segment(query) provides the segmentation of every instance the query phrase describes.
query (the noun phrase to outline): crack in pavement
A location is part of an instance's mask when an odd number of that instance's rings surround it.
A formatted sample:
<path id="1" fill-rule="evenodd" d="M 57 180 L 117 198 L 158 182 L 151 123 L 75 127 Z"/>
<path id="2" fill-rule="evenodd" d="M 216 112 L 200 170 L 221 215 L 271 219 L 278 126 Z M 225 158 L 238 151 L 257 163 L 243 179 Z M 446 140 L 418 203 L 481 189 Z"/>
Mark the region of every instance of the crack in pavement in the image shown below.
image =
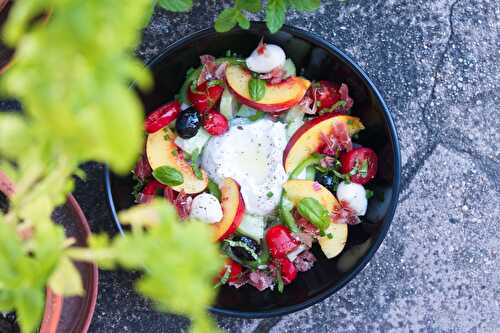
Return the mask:
<path id="1" fill-rule="evenodd" d="M 428 139 L 425 146 L 409 157 L 407 162 L 402 171 L 402 181 L 400 193 L 403 193 L 407 188 L 418 172 L 422 167 L 427 159 L 433 152 L 442 139 L 439 132 L 428 123 L 433 117 L 427 119 L 425 110 L 436 97 L 436 86 L 437 88 L 439 74 L 444 63 L 446 54 L 447 54 L 450 48 L 455 32 L 453 24 L 453 18 L 455 7 L 461 0 L 456 0 L 451 5 L 448 17 L 449 28 L 450 32 L 443 51 L 440 56 L 435 67 L 434 72 L 432 76 L 433 82 L 429 96 L 423 107 L 421 107 L 420 112 L 424 125 L 428 132 L 426 136 Z M 404 201 L 410 195 L 408 194 L 400 198 L 400 202 Z"/>

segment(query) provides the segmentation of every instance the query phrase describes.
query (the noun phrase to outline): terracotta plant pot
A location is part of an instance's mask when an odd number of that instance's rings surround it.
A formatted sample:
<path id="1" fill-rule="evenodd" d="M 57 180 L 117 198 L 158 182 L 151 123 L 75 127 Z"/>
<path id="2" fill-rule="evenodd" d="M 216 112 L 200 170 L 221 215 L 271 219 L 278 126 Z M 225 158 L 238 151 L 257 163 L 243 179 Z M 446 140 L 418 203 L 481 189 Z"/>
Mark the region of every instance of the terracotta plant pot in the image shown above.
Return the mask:
<path id="1" fill-rule="evenodd" d="M 98 285 L 98 271 L 96 266 L 92 264 L 76 262 L 76 266 L 80 273 L 85 292 L 84 297 L 74 297 L 64 298 L 60 295 L 56 294 L 49 288 L 46 289 L 46 293 L 45 308 L 42 321 L 40 326 L 39 333 L 63 333 L 67 332 L 82 333 L 86 333 L 90 325 L 96 302 Z M 84 214 L 73 196 L 69 195 L 66 204 L 56 210 L 60 212 L 54 215 L 56 222 L 64 225 L 66 234 L 76 239 L 76 245 L 81 246 L 85 246 L 86 240 L 90 234 L 90 230 Z M 2 193 L 8 198 L 14 194 L 15 190 L 14 184 L 0 169 L 0 193 Z"/>

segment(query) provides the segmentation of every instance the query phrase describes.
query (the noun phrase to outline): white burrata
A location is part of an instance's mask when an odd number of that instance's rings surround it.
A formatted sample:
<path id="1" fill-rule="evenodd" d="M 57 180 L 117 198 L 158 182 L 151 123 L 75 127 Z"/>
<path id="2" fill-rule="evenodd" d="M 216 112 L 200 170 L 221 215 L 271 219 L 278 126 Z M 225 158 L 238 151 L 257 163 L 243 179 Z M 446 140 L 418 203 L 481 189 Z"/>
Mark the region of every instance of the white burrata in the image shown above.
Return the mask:
<path id="1" fill-rule="evenodd" d="M 259 73 L 267 73 L 273 70 L 273 69 L 284 65 L 286 60 L 286 55 L 282 48 L 276 45 L 270 44 L 265 44 L 264 46 L 260 46 L 255 50 L 252 53 L 246 60 L 246 64 L 249 69 L 254 72 Z"/>
<path id="2" fill-rule="evenodd" d="M 285 125 L 279 122 L 274 122 L 268 119 L 262 119 L 252 123 L 234 123 L 225 134 L 211 138 L 205 147 L 202 157 L 202 167 L 214 181 L 220 184 L 224 178 L 229 177 L 237 181 L 241 188 L 241 193 L 245 203 L 247 213 L 261 216 L 271 213 L 278 205 L 282 191 L 282 187 L 288 178 L 282 164 L 283 151 L 287 143 Z"/>

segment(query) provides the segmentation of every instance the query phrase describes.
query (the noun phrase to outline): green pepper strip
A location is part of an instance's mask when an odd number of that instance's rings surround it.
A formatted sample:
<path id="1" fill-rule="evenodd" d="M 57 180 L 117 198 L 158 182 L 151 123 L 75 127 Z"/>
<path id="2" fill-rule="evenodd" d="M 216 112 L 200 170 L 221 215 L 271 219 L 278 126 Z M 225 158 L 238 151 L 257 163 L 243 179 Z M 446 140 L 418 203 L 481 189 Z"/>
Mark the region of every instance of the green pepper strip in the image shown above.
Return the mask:
<path id="1" fill-rule="evenodd" d="M 283 192 L 280 202 L 279 208 L 280 218 L 285 225 L 294 233 L 298 233 L 300 231 L 291 212 L 291 208 L 287 207 L 284 203 L 286 199 L 285 196 L 285 192 Z"/>
<path id="2" fill-rule="evenodd" d="M 305 168 L 312 165 L 319 164 L 321 159 L 323 158 L 323 155 L 317 154 L 315 154 L 311 156 L 302 161 L 292 172 L 289 177 L 289 179 L 297 179 L 297 178 Z"/>

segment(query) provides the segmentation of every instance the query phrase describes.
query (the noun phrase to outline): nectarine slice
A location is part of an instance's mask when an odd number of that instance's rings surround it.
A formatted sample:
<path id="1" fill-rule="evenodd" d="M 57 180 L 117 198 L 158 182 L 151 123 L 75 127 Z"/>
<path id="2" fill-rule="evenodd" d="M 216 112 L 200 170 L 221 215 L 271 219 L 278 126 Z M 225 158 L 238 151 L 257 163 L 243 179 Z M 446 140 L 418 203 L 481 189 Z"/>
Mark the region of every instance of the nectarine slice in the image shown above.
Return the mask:
<path id="1" fill-rule="evenodd" d="M 285 171 L 288 173 L 292 172 L 301 162 L 314 153 L 323 145 L 322 134 L 328 135 L 333 129 L 334 122 L 346 122 L 350 136 L 365 128 L 364 127 L 359 118 L 346 115 L 341 115 L 334 113 L 328 113 L 305 123 L 303 126 L 298 129 L 290 139 L 283 153 L 283 160 Z"/>
<path id="2" fill-rule="evenodd" d="M 249 82 L 252 77 L 251 73 L 247 70 L 238 65 L 231 65 L 226 70 L 226 81 L 230 89 L 240 102 L 255 109 L 267 112 L 279 112 L 290 108 L 300 102 L 304 96 L 311 83 L 307 80 L 301 77 L 291 77 L 277 84 L 266 84 L 265 94 L 261 100 L 255 101 L 251 99 L 248 87 Z"/>
<path id="3" fill-rule="evenodd" d="M 190 164 L 179 156 L 178 148 L 174 143 L 176 136 L 170 129 L 167 128 L 148 135 L 146 146 L 146 153 L 150 165 L 153 170 L 158 167 L 166 165 L 174 168 L 181 172 L 185 181 L 180 185 L 171 187 L 176 191 L 183 191 L 188 194 L 193 194 L 201 192 L 207 187 L 208 181 L 208 177 L 205 171 L 201 169 L 202 175 L 202 179 L 198 179 L 195 175 Z"/>
<path id="4" fill-rule="evenodd" d="M 225 178 L 220 186 L 221 194 L 221 204 L 223 212 L 223 217 L 221 221 L 212 225 L 214 229 L 214 240 L 219 241 L 226 238 L 236 231 L 244 217 L 245 207 L 244 201 L 240 191 L 240 187 L 236 181 L 231 178 Z"/>
<path id="5" fill-rule="evenodd" d="M 341 207 L 334 195 L 326 188 L 319 184 L 309 180 L 290 180 L 285 183 L 284 188 L 287 197 L 296 205 L 304 198 L 309 197 L 316 199 L 327 209 L 330 214 Z M 331 234 L 333 238 L 324 237 L 320 237 L 318 241 L 322 250 L 327 258 L 332 258 L 338 255 L 343 249 L 347 240 L 348 232 L 348 226 L 345 224 L 339 224 L 331 223 L 325 231 L 326 234 Z"/>

